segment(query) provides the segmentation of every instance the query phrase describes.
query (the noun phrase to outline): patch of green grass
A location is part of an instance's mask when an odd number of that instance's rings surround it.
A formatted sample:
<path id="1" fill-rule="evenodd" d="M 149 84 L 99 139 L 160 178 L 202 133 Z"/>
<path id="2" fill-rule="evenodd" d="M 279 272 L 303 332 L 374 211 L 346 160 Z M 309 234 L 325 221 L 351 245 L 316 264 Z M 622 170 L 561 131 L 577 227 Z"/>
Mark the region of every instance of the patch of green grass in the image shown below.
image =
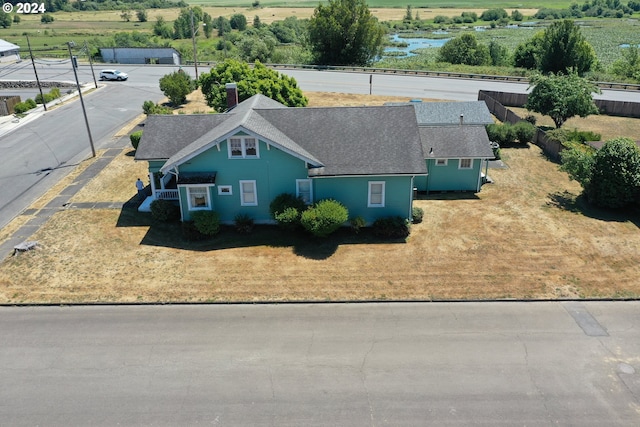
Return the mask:
<path id="1" fill-rule="evenodd" d="M 513 1 L 507 0 L 491 0 L 487 1 L 475 0 L 441 0 L 429 1 L 427 6 L 424 1 L 408 0 L 368 0 L 367 3 L 370 8 L 378 7 L 381 8 L 405 8 L 410 4 L 414 9 L 421 8 L 503 8 L 507 9 L 516 8 L 567 8 L 571 5 L 572 1 L 563 0 L 559 1 L 539 0 L 529 2 L 525 1 L 514 3 Z M 317 7 L 319 0 L 260 0 L 261 7 Z M 194 5 L 198 4 L 200 5 L 224 7 L 250 7 L 254 0 L 245 0 L 240 2 L 233 0 L 193 0 L 188 3 Z"/>

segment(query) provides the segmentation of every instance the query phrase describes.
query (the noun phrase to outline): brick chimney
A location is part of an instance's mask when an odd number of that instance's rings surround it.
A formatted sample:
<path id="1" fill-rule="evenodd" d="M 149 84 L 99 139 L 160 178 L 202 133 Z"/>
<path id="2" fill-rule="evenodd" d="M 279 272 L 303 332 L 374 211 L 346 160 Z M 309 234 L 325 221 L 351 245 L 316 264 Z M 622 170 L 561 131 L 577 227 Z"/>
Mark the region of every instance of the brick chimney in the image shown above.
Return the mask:
<path id="1" fill-rule="evenodd" d="M 237 84 L 235 83 L 227 83 L 225 86 L 226 92 L 227 106 L 228 110 L 234 107 L 238 104 L 238 95 Z"/>

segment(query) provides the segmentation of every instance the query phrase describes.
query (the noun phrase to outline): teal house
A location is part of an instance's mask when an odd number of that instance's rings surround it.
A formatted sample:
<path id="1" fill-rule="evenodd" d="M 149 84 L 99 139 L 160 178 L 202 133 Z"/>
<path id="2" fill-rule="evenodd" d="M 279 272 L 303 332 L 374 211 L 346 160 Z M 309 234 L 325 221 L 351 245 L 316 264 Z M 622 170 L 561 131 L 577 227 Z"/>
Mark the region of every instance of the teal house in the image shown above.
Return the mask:
<path id="1" fill-rule="evenodd" d="M 348 208 L 350 217 L 362 216 L 368 223 L 385 216 L 400 216 L 410 220 L 415 190 L 430 185 L 479 191 L 476 169 L 480 165 L 479 157 L 449 153 L 445 166 L 437 165 L 446 144 L 434 140 L 452 134 L 451 130 L 442 134 L 431 132 L 439 126 L 426 127 L 419 124 L 415 106 L 410 104 L 371 107 L 290 108 L 259 94 L 233 106 L 223 114 L 187 115 L 151 115 L 145 124 L 143 136 L 136 152 L 136 160 L 148 161 L 152 195 L 141 205 L 140 210 L 148 210 L 151 201 L 158 199 L 175 200 L 180 206 L 182 220 L 187 222 L 197 210 L 216 210 L 224 223 L 232 223 L 238 214 L 248 214 L 257 223 L 272 223 L 268 205 L 281 193 L 295 194 L 309 204 L 327 198 L 336 199 Z M 472 159 L 472 167 L 453 167 L 457 158 Z M 432 178 L 429 171 L 439 167 L 443 172 Z M 430 147 L 436 155 L 429 156 Z"/>
<path id="2" fill-rule="evenodd" d="M 494 158 L 494 153 L 487 135 L 485 126 L 494 122 L 492 117 L 484 101 L 473 101 L 469 102 L 450 102 L 408 103 L 414 106 L 427 168 L 429 175 L 416 177 L 414 184 L 417 191 L 426 193 L 455 191 L 468 192 L 479 192 L 487 176 L 488 161 Z M 409 105 L 389 103 L 388 105 Z"/>

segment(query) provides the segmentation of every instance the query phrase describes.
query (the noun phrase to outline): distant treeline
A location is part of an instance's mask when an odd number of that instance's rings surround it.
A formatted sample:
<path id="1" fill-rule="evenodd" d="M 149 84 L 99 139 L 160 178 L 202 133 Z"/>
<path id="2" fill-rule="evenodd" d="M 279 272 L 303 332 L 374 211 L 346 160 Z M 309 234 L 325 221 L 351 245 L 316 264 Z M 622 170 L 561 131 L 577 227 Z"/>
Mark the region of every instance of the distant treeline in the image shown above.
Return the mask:
<path id="1" fill-rule="evenodd" d="M 558 19 L 575 18 L 592 17 L 615 18 L 621 18 L 625 16 L 631 15 L 635 12 L 640 11 L 640 0 L 631 0 L 626 4 L 618 0 L 591 0 L 580 5 L 576 3 L 572 4 L 569 9 L 549 9 L 551 8 L 540 9 L 534 16 L 535 19 Z"/>
<path id="2" fill-rule="evenodd" d="M 85 1 L 67 0 L 43 0 L 38 3 L 44 3 L 47 12 L 67 11 L 65 12 L 82 11 L 115 10 L 129 9 L 133 10 L 142 9 L 153 9 L 179 7 L 188 7 L 188 4 L 183 0 L 125 0 L 89 0 Z M 6 0 L 4 1 L 13 4 L 25 1 L 23 0 Z"/>

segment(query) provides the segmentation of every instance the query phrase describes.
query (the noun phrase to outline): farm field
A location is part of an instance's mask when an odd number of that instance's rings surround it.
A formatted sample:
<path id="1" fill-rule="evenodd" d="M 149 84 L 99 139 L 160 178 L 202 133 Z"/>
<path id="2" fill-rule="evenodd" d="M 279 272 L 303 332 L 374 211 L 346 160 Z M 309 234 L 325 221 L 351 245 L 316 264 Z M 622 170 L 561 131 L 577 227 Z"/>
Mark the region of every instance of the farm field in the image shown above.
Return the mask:
<path id="1" fill-rule="evenodd" d="M 523 1 L 515 2 L 507 0 L 491 0 L 487 1 L 473 0 L 441 0 L 429 1 L 427 7 L 423 1 L 399 0 L 367 0 L 368 7 L 389 8 L 397 8 L 406 9 L 407 5 L 411 5 L 413 8 L 422 9 L 436 8 L 477 9 L 485 9 L 498 8 L 511 9 L 515 8 L 522 9 L 557 8 L 567 8 L 574 2 L 565 0 L 559 1 L 542 0 L 538 1 Z M 327 3 L 317 0 L 260 0 L 261 7 L 303 7 L 314 8 L 320 3 Z M 193 0 L 188 3 L 195 5 L 198 4 L 202 5 L 215 6 L 240 7 L 245 6 L 249 7 L 253 2 L 252 0 L 245 0 L 245 2 L 239 2 L 231 0 Z"/>
<path id="2" fill-rule="evenodd" d="M 291 301 L 499 299 L 627 298 L 640 296 L 639 274 L 640 216 L 637 211 L 614 213 L 592 209 L 579 197 L 581 187 L 544 156 L 537 146 L 501 150 L 507 169 L 489 169 L 489 176 L 496 182 L 485 185 L 477 195 L 458 193 L 436 194 L 415 201 L 425 211 L 424 223 L 414 225 L 407 241 L 380 241 L 367 233 L 355 234 L 346 229 L 323 241 L 302 234 L 284 234 L 276 227 L 260 227 L 247 237 L 227 229 L 211 241 L 191 242 L 182 239 L 179 226 L 155 223 L 149 215 L 126 209 L 68 209 L 60 211 L 30 239 L 39 241 L 40 248 L 5 260 L 0 267 L 0 303 L 23 303 L 219 301 Z M 72 202 L 125 202 L 135 196 L 134 178 L 145 174 L 146 163 L 135 161 L 127 148 L 108 167 L 75 196 Z M 408 101 L 400 98 L 329 93 L 306 93 L 312 106 L 351 105 L 379 105 L 388 101 Z M 640 133 L 640 120 L 600 117 L 590 121 L 605 138 Z M 185 107 L 193 111 L 206 111 L 200 94 L 194 93 Z M 33 208 L 45 206 L 70 180 L 43 197 Z M 584 122 L 574 121 L 566 126 L 582 128 Z"/>

